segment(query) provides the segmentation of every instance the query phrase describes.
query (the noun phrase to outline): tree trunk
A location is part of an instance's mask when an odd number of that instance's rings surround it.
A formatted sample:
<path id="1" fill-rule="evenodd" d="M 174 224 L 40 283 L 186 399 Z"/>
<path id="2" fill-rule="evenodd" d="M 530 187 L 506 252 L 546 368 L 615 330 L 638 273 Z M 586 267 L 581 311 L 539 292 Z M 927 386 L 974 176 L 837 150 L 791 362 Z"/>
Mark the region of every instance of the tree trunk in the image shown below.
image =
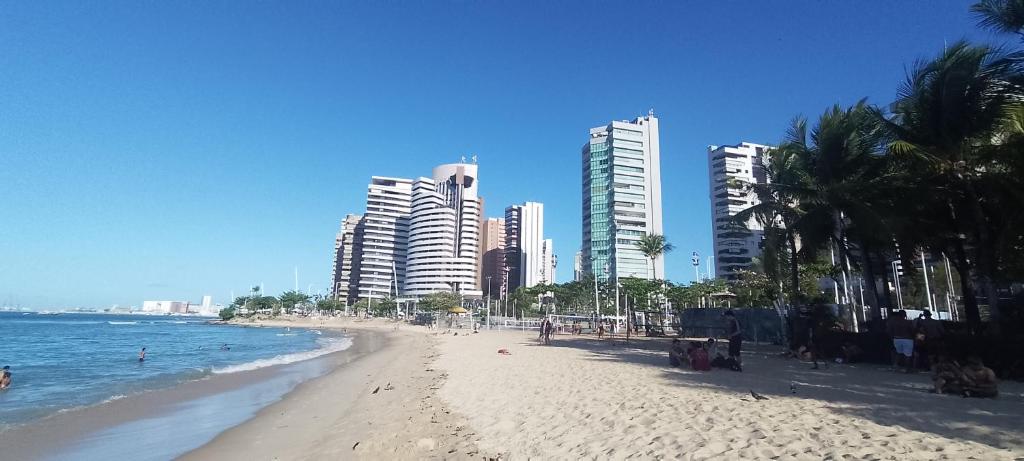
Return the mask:
<path id="1" fill-rule="evenodd" d="M 872 318 L 876 321 L 881 320 L 881 307 L 877 290 L 877 286 L 875 278 L 873 262 L 870 256 L 871 249 L 866 241 L 862 241 L 861 246 L 861 257 L 863 268 L 863 276 L 868 289 L 868 300 L 871 304 L 871 312 Z"/>
<path id="2" fill-rule="evenodd" d="M 796 241 L 795 233 L 791 230 L 787 229 L 786 234 L 790 249 L 790 257 L 791 287 L 793 295 L 792 304 L 796 304 L 802 297 L 800 291 Z"/>
<path id="3" fill-rule="evenodd" d="M 953 241 L 955 257 L 954 265 L 958 272 L 960 280 L 965 312 L 970 330 L 976 334 L 980 332 L 980 328 L 981 322 L 977 299 L 975 293 L 975 287 L 963 242 L 960 238 Z"/>
<path id="4" fill-rule="evenodd" d="M 975 251 L 976 258 L 975 271 L 979 277 L 979 281 L 983 287 L 989 308 L 990 321 L 996 322 L 999 316 L 998 297 L 993 278 L 996 270 L 992 249 L 993 243 L 990 239 L 986 220 L 979 198 L 973 186 L 969 180 L 965 180 L 965 188 L 967 192 L 967 198 L 973 217 L 974 233 L 977 241 Z"/>
<path id="5" fill-rule="evenodd" d="M 889 280 L 888 274 L 890 273 L 889 269 L 890 268 L 883 264 L 881 273 L 882 289 L 884 302 L 884 306 L 888 314 L 891 315 L 893 311 L 892 293 L 889 287 Z"/>

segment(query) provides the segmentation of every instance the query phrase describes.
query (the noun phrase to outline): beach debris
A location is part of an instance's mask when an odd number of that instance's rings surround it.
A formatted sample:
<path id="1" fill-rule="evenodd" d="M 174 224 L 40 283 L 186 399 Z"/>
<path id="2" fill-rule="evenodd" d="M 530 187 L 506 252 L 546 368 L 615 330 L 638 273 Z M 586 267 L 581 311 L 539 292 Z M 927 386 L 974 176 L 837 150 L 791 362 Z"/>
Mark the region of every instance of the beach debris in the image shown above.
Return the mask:
<path id="1" fill-rule="evenodd" d="M 769 400 L 769 398 L 762 395 L 758 394 L 752 390 L 750 390 L 750 393 L 752 397 L 756 400 Z"/>
<path id="2" fill-rule="evenodd" d="M 356 442 L 352 447 L 352 450 L 355 450 L 358 445 L 360 444 L 360 442 Z"/>
<path id="3" fill-rule="evenodd" d="M 377 387 L 373 392 L 372 390 L 372 394 L 377 394 L 381 388 L 379 387 L 381 386 L 377 386 Z"/>
<path id="4" fill-rule="evenodd" d="M 497 353 L 501 355 L 511 355 L 510 351 L 508 349 L 504 348 L 500 349 L 498 349 Z"/>

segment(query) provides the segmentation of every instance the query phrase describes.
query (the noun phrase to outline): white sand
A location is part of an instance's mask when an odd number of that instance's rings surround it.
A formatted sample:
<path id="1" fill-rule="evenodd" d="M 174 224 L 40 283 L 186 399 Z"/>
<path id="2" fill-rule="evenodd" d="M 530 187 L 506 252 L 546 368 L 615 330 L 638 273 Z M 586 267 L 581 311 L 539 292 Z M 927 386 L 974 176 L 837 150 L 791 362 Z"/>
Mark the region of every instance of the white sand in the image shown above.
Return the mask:
<path id="1" fill-rule="evenodd" d="M 371 331 L 378 333 L 373 339 L 364 334 L 352 348 L 361 347 L 367 352 L 326 375 L 303 384 L 280 401 L 262 410 L 252 419 L 217 436 L 213 441 L 181 458 L 187 460 L 324 460 L 347 459 L 432 459 L 481 458 L 474 444 L 475 435 L 463 418 L 442 403 L 436 393 L 445 378 L 442 372 L 429 365 L 436 357 L 434 336 L 421 327 L 402 326 L 397 329 L 389 322 L 340 319 L 323 322 L 305 319 L 258 322 L 265 325 L 325 328 Z"/>
<path id="2" fill-rule="evenodd" d="M 620 340 L 598 341 L 589 337 L 558 336 L 551 347 L 538 344 L 535 333 L 505 332 L 442 337 L 437 365 L 449 373 L 440 395 L 450 406 L 466 417 L 482 438 L 476 443 L 483 452 L 503 454 L 504 459 L 622 459 L 626 457 L 692 459 L 788 459 L 997 460 L 1024 457 L 1024 385 L 1004 382 L 999 400 L 971 399 L 926 393 L 930 382 L 927 374 L 905 375 L 874 365 L 836 365 L 812 372 L 807 363 L 765 356 L 776 349 L 763 348 L 760 353 L 745 353 L 744 373 L 722 370 L 700 373 L 667 366 L 667 339 L 634 341 L 628 347 Z M 749 390 L 768 396 L 771 400 L 754 401 Z M 511 356 L 497 355 L 498 348 L 509 348 Z M 790 383 L 796 382 L 796 395 L 790 392 Z"/>

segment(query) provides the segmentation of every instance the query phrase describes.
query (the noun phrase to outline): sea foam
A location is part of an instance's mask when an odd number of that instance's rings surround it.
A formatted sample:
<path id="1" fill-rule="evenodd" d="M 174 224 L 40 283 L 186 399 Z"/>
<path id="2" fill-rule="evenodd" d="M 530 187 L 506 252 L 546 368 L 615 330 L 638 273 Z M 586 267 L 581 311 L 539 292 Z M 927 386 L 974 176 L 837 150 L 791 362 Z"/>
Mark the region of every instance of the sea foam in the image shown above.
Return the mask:
<path id="1" fill-rule="evenodd" d="M 249 371 L 272 366 L 292 363 L 311 359 L 335 352 L 341 351 L 349 348 L 352 344 L 351 338 L 330 338 L 318 341 L 323 346 L 313 350 L 295 353 L 279 355 L 271 358 L 257 360 L 245 363 L 212 369 L 212 373 L 217 374 L 225 374 Z"/>

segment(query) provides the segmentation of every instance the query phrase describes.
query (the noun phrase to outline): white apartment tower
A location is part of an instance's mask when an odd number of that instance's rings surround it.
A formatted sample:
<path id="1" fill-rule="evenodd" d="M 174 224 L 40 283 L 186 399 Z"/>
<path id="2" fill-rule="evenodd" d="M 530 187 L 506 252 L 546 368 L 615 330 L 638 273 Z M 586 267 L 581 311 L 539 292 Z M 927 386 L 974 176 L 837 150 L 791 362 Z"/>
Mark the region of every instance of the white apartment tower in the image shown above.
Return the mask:
<path id="1" fill-rule="evenodd" d="M 544 280 L 544 239 L 543 235 L 544 221 L 544 205 L 536 202 L 527 202 L 522 205 L 514 205 L 507 207 L 505 212 L 506 234 L 506 262 L 509 273 L 509 289 L 514 290 L 519 287 L 533 287 Z"/>
<path id="2" fill-rule="evenodd" d="M 544 239 L 541 249 L 539 283 L 546 284 L 556 284 L 556 278 L 557 256 L 554 254 L 553 241 L 552 239 Z"/>
<path id="3" fill-rule="evenodd" d="M 332 293 L 335 299 L 350 302 L 354 302 L 357 297 L 359 264 L 362 235 L 362 215 L 348 214 L 342 221 L 339 231 L 336 236 L 334 252 L 334 268 L 332 272 Z"/>
<path id="4" fill-rule="evenodd" d="M 393 296 L 402 289 L 401 284 L 405 277 L 407 248 L 412 191 L 412 181 L 407 179 L 373 176 L 367 190 L 366 212 L 363 216 L 357 290 L 358 298 L 385 298 Z"/>
<path id="5" fill-rule="evenodd" d="M 736 145 L 708 146 L 709 195 L 711 203 L 713 234 L 713 246 L 716 277 L 735 279 L 737 270 L 749 269 L 753 258 L 760 254 L 764 228 L 753 218 L 744 225 L 732 222 L 732 217 L 741 211 L 759 202 L 756 196 L 749 188 L 749 184 L 766 183 L 767 178 L 764 166 L 769 146 L 742 142 Z"/>
<path id="6" fill-rule="evenodd" d="M 413 185 L 408 236 L 408 250 L 403 293 L 410 296 L 421 296 L 440 291 L 458 292 L 467 295 L 479 296 L 483 293 L 477 285 L 480 246 L 481 200 L 478 195 L 477 164 L 458 163 L 438 166 L 433 171 L 432 178 L 418 178 Z"/>
<path id="7" fill-rule="evenodd" d="M 583 274 L 593 274 L 600 279 L 630 277 L 649 279 L 665 279 L 664 258 L 659 256 L 653 263 L 637 249 L 636 243 L 641 237 L 651 234 L 663 234 L 660 159 L 659 122 L 651 110 L 646 116 L 629 121 L 613 121 L 607 125 L 590 129 L 590 140 L 582 147 L 583 223 L 581 265 Z"/>

